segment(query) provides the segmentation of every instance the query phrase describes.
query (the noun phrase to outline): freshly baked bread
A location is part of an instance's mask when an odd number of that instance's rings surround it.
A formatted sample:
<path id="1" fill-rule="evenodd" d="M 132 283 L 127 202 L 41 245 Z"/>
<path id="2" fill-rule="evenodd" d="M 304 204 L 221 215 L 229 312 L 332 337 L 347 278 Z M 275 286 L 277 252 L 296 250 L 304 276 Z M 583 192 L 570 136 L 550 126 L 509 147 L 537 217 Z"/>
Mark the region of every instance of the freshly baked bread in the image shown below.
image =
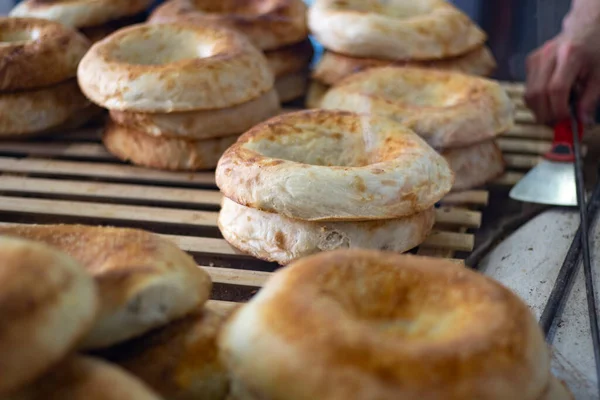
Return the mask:
<path id="1" fill-rule="evenodd" d="M 496 62 L 492 53 L 487 47 L 482 46 L 474 50 L 463 55 L 445 59 L 426 61 L 397 61 L 368 58 L 358 58 L 327 51 L 325 51 L 323 55 L 315 67 L 311 77 L 326 85 L 334 85 L 338 83 L 343 79 L 353 74 L 369 68 L 387 66 L 391 65 L 413 67 L 439 69 L 460 72 L 471 75 L 484 76 L 488 76 L 492 74 L 496 67 Z"/>
<path id="2" fill-rule="evenodd" d="M 341 111 L 309 110 L 280 115 L 258 125 L 240 137 L 238 141 L 225 152 L 216 169 L 216 182 L 223 194 L 239 204 L 265 211 L 278 213 L 289 218 L 307 220 L 355 220 L 399 218 L 429 209 L 451 189 L 454 177 L 446 161 L 413 132 L 386 118 Z"/>
<path id="3" fill-rule="evenodd" d="M 65 123 L 90 104 L 80 90 L 74 78 L 59 84 L 35 90 L 0 93 L 0 137 L 31 134 L 46 131 Z"/>
<path id="4" fill-rule="evenodd" d="M 91 45 L 89 41 L 81 34 L 56 22 L 31 18 L 14 18 L 0 17 L 0 40 L 2 44 L 0 48 L 0 91 L 10 91 L 37 88 L 54 85 L 67 80 L 76 76 L 78 64 Z"/>
<path id="5" fill-rule="evenodd" d="M 223 26 L 236 29 L 246 35 L 255 46 L 263 50 L 272 50 L 302 41 L 308 36 L 308 29 L 306 19 L 307 8 L 303 0 L 248 0 L 244 1 L 234 0 L 169 0 L 157 8 L 148 20 L 152 23 L 165 23 L 182 21 L 202 25 L 213 23 Z"/>
<path id="6" fill-rule="evenodd" d="M 479 143 L 462 148 L 457 148 L 446 150 L 441 152 L 442 156 L 446 159 L 455 175 L 455 181 L 452 191 L 458 191 L 472 189 L 484 185 L 489 182 L 502 175 L 505 170 L 505 164 L 502 151 L 493 139 L 485 142 Z"/>
<path id="7" fill-rule="evenodd" d="M 275 80 L 275 87 L 279 100 L 283 103 L 292 101 L 302 97 L 307 93 L 309 82 L 309 78 L 310 74 L 308 70 L 295 72 L 281 76 Z"/>
<path id="8" fill-rule="evenodd" d="M 314 54 L 314 49 L 310 40 L 307 39 L 297 44 L 270 51 L 264 52 L 270 67 L 276 78 L 296 72 L 306 70 L 310 63 Z"/>
<path id="9" fill-rule="evenodd" d="M 97 291 L 93 280 L 83 267 L 70 257 L 45 245 L 24 240 L 0 236 L 0 397 L 35 379 L 56 363 L 77 346 L 78 342 L 94 324 L 98 307 Z"/>
<path id="10" fill-rule="evenodd" d="M 370 68 L 345 79 L 326 93 L 320 104 L 324 109 L 339 109 L 357 112 L 377 114 L 400 122 L 417 133 L 436 149 L 444 149 L 452 147 L 461 147 L 491 139 L 511 128 L 514 122 L 514 104 L 499 83 L 487 79 L 454 72 L 417 68 L 393 67 Z"/>
<path id="11" fill-rule="evenodd" d="M 315 0 L 308 13 L 308 22 L 311 32 L 324 47 L 332 51 L 352 56 L 396 60 L 431 60 L 452 57 L 466 53 L 482 45 L 486 39 L 485 33 L 471 21 L 467 15 L 445 0 L 421 0 L 417 1 L 395 0 L 384 1 L 374 0 Z"/>
<path id="12" fill-rule="evenodd" d="M 142 337 L 107 350 L 100 355 L 118 364 L 141 379 L 165 399 L 176 400 L 224 400 L 229 390 L 229 381 L 226 370 L 219 357 L 217 345 L 217 337 L 229 313 L 218 312 L 206 307 L 160 329 L 152 332 Z"/>
<path id="13" fill-rule="evenodd" d="M 79 84 L 88 98 L 105 108 L 118 110 L 156 113 L 179 112 L 197 110 L 209 110 L 234 106 L 252 100 L 272 88 L 274 77 L 263 54 L 251 45 L 244 36 L 234 31 L 212 25 L 196 26 L 181 24 L 141 24 L 122 29 L 92 46 L 79 65 L 78 74 Z"/>
<path id="14" fill-rule="evenodd" d="M 214 110 L 184 112 L 180 113 L 156 114 L 115 111 L 110 111 L 111 119 L 119 125 L 151 135 L 169 138 L 190 139 L 198 140 L 219 138 L 228 136 L 239 135 L 259 123 L 279 113 L 280 109 L 279 100 L 275 89 L 271 89 L 258 97 L 242 104 L 232 107 Z"/>
<path id="15" fill-rule="evenodd" d="M 325 94 L 328 90 L 329 86 L 325 85 L 320 82 L 312 79 L 309 83 L 305 102 L 305 106 L 309 109 L 313 109 L 320 108 L 320 104 Z"/>
<path id="16" fill-rule="evenodd" d="M 99 25 L 80 28 L 81 33 L 83 34 L 93 43 L 100 41 L 113 33 L 127 26 L 142 23 L 146 21 L 147 16 L 145 12 L 121 18 Z"/>
<path id="17" fill-rule="evenodd" d="M 549 350 L 535 318 L 525 303 L 502 285 L 478 273 L 446 260 L 371 251 L 339 250 L 305 258 L 277 271 L 260 291 L 229 320 L 220 337 L 221 352 L 232 379 L 245 389 L 250 398 L 275 400 L 408 399 L 504 400 L 508 399 L 539 400 L 551 381 Z"/>
<path id="18" fill-rule="evenodd" d="M 41 0 L 24 0 L 15 6 L 10 13 L 10 17 L 34 17 L 57 21 L 66 26 L 78 28 L 102 25 L 110 21 L 124 17 L 134 15 L 143 11 L 151 5 L 152 0 Z"/>
<path id="19" fill-rule="evenodd" d="M 433 208 L 400 219 L 353 222 L 311 222 L 291 219 L 274 213 L 269 213 L 242 206 L 224 197 L 219 215 L 218 225 L 222 235 L 232 246 L 257 258 L 285 265 L 300 258 L 324 251 L 348 248 L 357 248 L 379 250 L 387 250 L 402 253 L 420 245 L 430 233 L 435 221 L 435 213 Z"/>
<path id="20" fill-rule="evenodd" d="M 209 296 L 211 288 L 211 280 L 207 273 L 197 267 L 193 259 L 169 241 L 149 232 L 131 229 L 69 225 L 46 225 L 12 226 L 0 226 L 0 235 L 18 237 L 44 243 L 65 252 L 81 263 L 94 277 L 99 288 L 101 306 L 99 319 L 82 344 L 85 349 L 107 347 L 140 335 L 154 328 L 162 326 L 202 306 Z"/>
<path id="21" fill-rule="evenodd" d="M 113 122 L 109 122 L 105 128 L 102 140 L 108 151 L 123 161 L 129 161 L 135 164 L 152 168 L 168 170 L 194 170 L 211 169 L 215 167 L 224 151 L 236 141 L 239 135 L 230 136 L 211 139 L 197 140 L 181 138 L 158 137 L 150 135 L 144 132 L 117 125 Z"/>
<path id="22" fill-rule="evenodd" d="M 58 365 L 37 381 L 8 396 L 3 400 L 160 400 L 160 398 L 138 379 L 127 373 L 123 369 L 100 360 L 82 356 L 72 356 Z"/>

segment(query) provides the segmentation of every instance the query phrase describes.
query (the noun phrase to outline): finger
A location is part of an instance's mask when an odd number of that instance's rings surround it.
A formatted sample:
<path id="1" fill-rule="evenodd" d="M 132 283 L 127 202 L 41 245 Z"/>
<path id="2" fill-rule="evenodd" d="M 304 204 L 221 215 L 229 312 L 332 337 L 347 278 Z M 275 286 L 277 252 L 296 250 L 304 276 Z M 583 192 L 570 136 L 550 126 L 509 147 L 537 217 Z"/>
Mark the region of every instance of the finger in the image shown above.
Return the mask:
<path id="1" fill-rule="evenodd" d="M 536 52 L 531 58 L 528 63 L 528 89 L 526 93 L 526 100 L 527 104 L 535 114 L 538 121 L 544 123 L 549 122 L 551 114 L 551 108 L 549 98 L 548 86 L 556 66 L 556 58 L 555 45 L 552 43 L 548 43 L 541 49 Z"/>
<path id="2" fill-rule="evenodd" d="M 594 71 L 582 85 L 583 89 L 579 99 L 579 106 L 580 116 L 584 122 L 591 123 L 595 117 L 596 109 L 600 96 L 600 71 Z"/>
<path id="3" fill-rule="evenodd" d="M 551 122 L 556 122 L 565 119 L 569 117 L 569 101 L 570 93 L 577 79 L 581 74 L 582 67 L 584 63 L 582 55 L 578 48 L 569 43 L 565 43 L 557 48 L 556 67 L 550 80 L 548 87 L 550 108 L 548 117 Z"/>

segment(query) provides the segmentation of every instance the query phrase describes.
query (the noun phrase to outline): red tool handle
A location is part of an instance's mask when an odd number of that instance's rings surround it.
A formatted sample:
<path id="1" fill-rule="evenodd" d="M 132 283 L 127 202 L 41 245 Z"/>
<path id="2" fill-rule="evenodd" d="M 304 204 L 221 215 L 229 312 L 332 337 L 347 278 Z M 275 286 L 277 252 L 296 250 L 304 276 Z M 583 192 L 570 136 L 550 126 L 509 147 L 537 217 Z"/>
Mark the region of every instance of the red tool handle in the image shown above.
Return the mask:
<path id="1" fill-rule="evenodd" d="M 551 161 L 564 162 L 572 162 L 575 160 L 575 156 L 573 148 L 572 120 L 568 119 L 562 121 L 555 126 L 554 131 L 554 136 L 551 150 L 544 156 Z M 583 138 L 583 126 L 579 120 L 577 125 L 579 130 L 578 135 L 580 140 Z"/>

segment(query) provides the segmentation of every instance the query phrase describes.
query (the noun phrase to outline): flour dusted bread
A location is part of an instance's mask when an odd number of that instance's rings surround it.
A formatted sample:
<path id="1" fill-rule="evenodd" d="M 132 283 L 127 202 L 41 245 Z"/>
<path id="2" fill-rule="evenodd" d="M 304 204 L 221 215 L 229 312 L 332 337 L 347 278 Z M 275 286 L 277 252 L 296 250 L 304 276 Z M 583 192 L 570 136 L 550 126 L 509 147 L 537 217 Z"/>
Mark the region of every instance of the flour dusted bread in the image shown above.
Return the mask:
<path id="1" fill-rule="evenodd" d="M 240 33 L 212 25 L 196 26 L 174 23 L 170 24 L 141 24 L 122 29 L 94 45 L 81 61 L 78 70 L 78 80 L 84 94 L 97 104 L 112 110 L 153 113 L 181 112 L 199 110 L 209 110 L 235 106 L 254 99 L 272 88 L 274 77 L 263 54 L 257 49 Z"/>
<path id="2" fill-rule="evenodd" d="M 98 306 L 97 291 L 92 278 L 79 263 L 67 255 L 46 245 L 25 240 L 0 235 L 0 396 L 13 391 L 38 377 L 55 364 L 76 347 L 78 343 L 94 324 Z"/>
<path id="3" fill-rule="evenodd" d="M 455 175 L 454 191 L 467 190 L 481 186 L 497 178 L 505 172 L 505 164 L 502 151 L 496 142 L 492 140 L 472 145 L 465 147 L 446 150 L 441 152 L 442 156 L 446 159 Z"/>
<path id="4" fill-rule="evenodd" d="M 63 361 L 38 380 L 7 396 L 3 400 L 160 400 L 160 398 L 138 379 L 118 367 L 97 359 L 83 356 L 72 356 Z"/>
<path id="5" fill-rule="evenodd" d="M 107 350 L 100 355 L 118 364 L 142 380 L 167 400 L 224 400 L 229 390 L 229 381 L 227 372 L 219 357 L 217 338 L 223 325 L 232 311 L 224 311 L 208 306 L 142 337 Z"/>
<path id="6" fill-rule="evenodd" d="M 51 86 L 65 81 L 76 76 L 78 64 L 90 46 L 90 42 L 79 33 L 56 22 L 32 18 L 14 18 L 0 17 L 0 40 L 2 44 L 0 48 L 0 90 L 5 91 L 23 90 Z"/>
<path id="7" fill-rule="evenodd" d="M 350 248 L 356 248 L 393 251 L 400 253 L 405 252 L 421 244 L 430 233 L 435 221 L 434 208 L 404 218 L 374 221 L 343 222 L 314 222 L 295 220 L 273 213 L 269 213 L 243 206 L 224 197 L 221 206 L 218 223 L 221 233 L 227 241 L 238 249 L 257 258 L 285 265 L 293 261 L 319 252 Z"/>
<path id="8" fill-rule="evenodd" d="M 446 161 L 413 132 L 386 118 L 341 111 L 309 110 L 280 115 L 262 123 L 246 133 L 224 153 L 216 169 L 216 182 L 224 195 L 239 204 L 264 211 L 275 212 L 290 218 L 306 220 L 354 220 L 399 218 L 429 209 L 450 190 L 454 179 Z"/>
<path id="9" fill-rule="evenodd" d="M 524 302 L 502 285 L 480 274 L 446 260 L 368 251 L 341 250 L 307 257 L 277 271 L 259 292 L 229 320 L 220 338 L 221 351 L 232 378 L 242 395 L 234 399 L 302 400 L 365 399 L 412 399 L 501 400 L 508 399 L 537 400 L 543 397 L 554 380 L 550 372 L 550 353 L 536 319 Z"/>
<path id="10" fill-rule="evenodd" d="M 444 0 L 421 0 L 417 1 L 401 0 L 380 1 L 376 0 L 316 0 L 310 8 L 308 16 L 309 26 L 318 41 L 326 48 L 339 53 L 359 57 L 399 60 L 428 60 L 445 58 L 463 54 L 482 45 L 486 39 L 486 35 L 463 13 L 450 3 Z"/>
<path id="11" fill-rule="evenodd" d="M 462 55 L 445 59 L 426 61 L 402 60 L 398 61 L 369 58 L 361 58 L 349 56 L 329 51 L 325 51 L 323 55 L 315 67 L 311 77 L 326 85 L 335 85 L 345 78 L 355 73 L 360 72 L 369 68 L 389 66 L 391 65 L 446 70 L 460 72 L 470 75 L 485 76 L 490 76 L 496 67 L 496 62 L 490 50 L 487 47 L 483 46 Z"/>
<path id="12" fill-rule="evenodd" d="M 307 7 L 302 0 L 169 0 L 160 6 L 154 11 L 149 20 L 151 23 L 186 22 L 201 25 L 211 23 L 235 29 L 246 35 L 256 47 L 262 50 L 271 50 L 300 42 L 308 36 L 308 30 L 306 20 Z"/>
<path id="13" fill-rule="evenodd" d="M 96 26 L 104 24 L 110 21 L 133 15 L 141 12 L 150 6 L 153 0 L 37 0 L 24 0 L 12 9 L 10 13 L 10 17 L 32 17 L 53 20 L 70 27 L 78 28 Z"/>
<path id="14" fill-rule="evenodd" d="M 197 267 L 193 259 L 170 242 L 156 235 L 144 231 L 129 229 L 72 225 L 32 225 L 28 226 L 0 226 L 0 235 L 23 238 L 44 243 L 65 252 L 84 266 L 94 277 L 99 288 L 100 310 L 98 321 L 82 343 L 83 348 L 99 348 L 109 346 L 137 336 L 180 317 L 201 306 L 208 298 L 211 288 L 210 276 Z"/>
<path id="15" fill-rule="evenodd" d="M 436 149 L 460 147 L 491 139 L 511 128 L 514 122 L 514 105 L 504 90 L 498 83 L 487 79 L 454 72 L 417 68 L 393 67 L 381 67 L 370 69 L 350 76 L 328 91 L 320 103 L 321 107 L 327 109 L 339 109 L 357 112 L 378 114 L 401 123 L 417 133 Z"/>

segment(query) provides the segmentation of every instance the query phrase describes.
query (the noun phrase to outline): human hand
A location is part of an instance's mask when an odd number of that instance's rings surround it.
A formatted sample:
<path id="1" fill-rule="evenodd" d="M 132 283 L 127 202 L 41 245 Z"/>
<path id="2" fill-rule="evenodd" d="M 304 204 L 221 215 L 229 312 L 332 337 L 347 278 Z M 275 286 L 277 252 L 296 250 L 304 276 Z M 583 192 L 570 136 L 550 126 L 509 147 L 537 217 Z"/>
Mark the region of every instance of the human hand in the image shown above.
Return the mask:
<path id="1" fill-rule="evenodd" d="M 569 117 L 569 98 L 571 92 L 577 85 L 578 89 L 579 109 L 580 116 L 584 122 L 589 123 L 593 120 L 600 94 L 600 17 L 600 1 L 579 0 L 579 9 L 575 1 L 574 8 L 565 19 L 562 32 L 555 38 L 549 41 L 529 56 L 527 63 L 527 79 L 526 102 L 541 123 L 552 124 Z"/>

